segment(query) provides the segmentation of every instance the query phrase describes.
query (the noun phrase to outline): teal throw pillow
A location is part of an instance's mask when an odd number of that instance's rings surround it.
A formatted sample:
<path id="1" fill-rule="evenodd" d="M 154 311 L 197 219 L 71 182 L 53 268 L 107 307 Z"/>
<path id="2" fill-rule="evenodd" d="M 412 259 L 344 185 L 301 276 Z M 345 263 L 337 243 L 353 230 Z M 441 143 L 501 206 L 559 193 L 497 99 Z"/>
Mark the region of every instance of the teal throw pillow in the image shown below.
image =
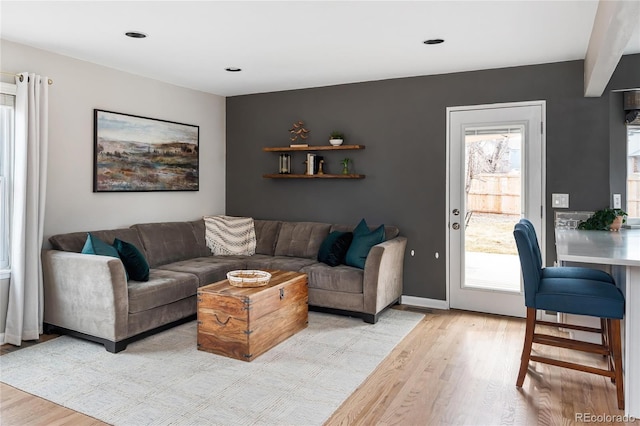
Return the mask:
<path id="1" fill-rule="evenodd" d="M 114 257 L 119 258 L 119 255 L 116 248 L 101 240 L 97 237 L 88 232 L 87 238 L 81 253 L 86 254 L 101 255 Z"/>
<path id="2" fill-rule="evenodd" d="M 120 257 L 116 248 L 101 240 L 97 237 L 88 232 L 87 239 L 81 252 L 83 254 L 87 254 L 109 256 L 114 257 L 119 259 Z M 129 278 L 128 274 L 125 267 L 126 280 L 130 279 Z"/>
<path id="3" fill-rule="evenodd" d="M 384 242 L 385 238 L 384 225 L 381 225 L 373 231 L 370 231 L 364 219 L 363 218 L 353 232 L 353 240 L 346 254 L 345 261 L 347 265 L 363 269 L 369 252 L 374 245 Z"/>
<path id="4" fill-rule="evenodd" d="M 143 254 L 138 250 L 136 246 L 128 242 L 126 242 L 116 238 L 114 241 L 114 246 L 125 268 L 130 279 L 137 281 L 149 281 L 149 265 Z"/>
<path id="5" fill-rule="evenodd" d="M 317 260 L 333 267 L 345 262 L 345 257 L 353 238 L 353 233 L 347 232 L 334 231 L 327 236 L 320 247 Z"/>

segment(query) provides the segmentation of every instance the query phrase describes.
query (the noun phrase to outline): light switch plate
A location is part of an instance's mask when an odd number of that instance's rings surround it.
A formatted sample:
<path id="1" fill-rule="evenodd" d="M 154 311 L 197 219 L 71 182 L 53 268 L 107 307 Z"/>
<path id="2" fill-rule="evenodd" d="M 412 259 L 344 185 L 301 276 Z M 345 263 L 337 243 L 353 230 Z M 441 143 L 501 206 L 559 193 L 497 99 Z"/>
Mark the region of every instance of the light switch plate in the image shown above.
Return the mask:
<path id="1" fill-rule="evenodd" d="M 558 194 L 554 193 L 553 195 L 552 193 L 552 208 L 568 208 L 569 206 L 569 194 Z"/>
<path id="2" fill-rule="evenodd" d="M 616 209 L 620 209 L 621 207 L 621 194 L 613 194 L 613 208 Z"/>

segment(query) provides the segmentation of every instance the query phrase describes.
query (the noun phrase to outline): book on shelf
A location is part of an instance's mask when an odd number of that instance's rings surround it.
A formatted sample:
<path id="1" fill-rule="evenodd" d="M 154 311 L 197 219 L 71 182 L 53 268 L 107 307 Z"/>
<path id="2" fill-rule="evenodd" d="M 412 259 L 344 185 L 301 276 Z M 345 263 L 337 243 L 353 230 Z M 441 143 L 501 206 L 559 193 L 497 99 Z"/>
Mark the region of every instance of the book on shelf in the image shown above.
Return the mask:
<path id="1" fill-rule="evenodd" d="M 307 147 L 310 145 L 306 143 L 296 143 L 294 144 L 290 144 L 291 149 L 292 148 L 301 147 Z"/>
<path id="2" fill-rule="evenodd" d="M 307 159 L 306 163 L 307 167 L 306 172 L 307 175 L 312 175 L 314 174 L 315 166 L 315 159 L 316 155 L 315 154 L 307 153 Z"/>

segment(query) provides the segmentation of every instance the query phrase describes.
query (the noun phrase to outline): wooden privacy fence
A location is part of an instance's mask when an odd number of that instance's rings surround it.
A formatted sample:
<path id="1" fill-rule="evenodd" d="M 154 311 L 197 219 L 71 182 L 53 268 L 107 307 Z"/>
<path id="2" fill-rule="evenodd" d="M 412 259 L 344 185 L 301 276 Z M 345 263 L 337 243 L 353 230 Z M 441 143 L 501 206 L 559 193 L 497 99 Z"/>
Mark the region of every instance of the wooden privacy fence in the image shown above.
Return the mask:
<path id="1" fill-rule="evenodd" d="M 475 175 L 471 182 L 469 193 L 467 195 L 467 210 L 480 213 L 513 214 L 518 215 L 521 211 L 520 197 L 521 191 L 521 180 L 519 174 L 491 174 L 486 173 Z M 640 174 L 634 174 L 628 178 L 627 187 L 627 202 L 626 211 L 630 217 L 640 217 Z"/>
<path id="2" fill-rule="evenodd" d="M 503 214 L 511 214 L 518 215 L 521 211 L 520 197 L 521 191 L 521 179 L 519 174 L 508 174 L 477 174 L 471 180 L 470 190 L 467 195 L 467 210 L 472 210 L 473 212 Z"/>

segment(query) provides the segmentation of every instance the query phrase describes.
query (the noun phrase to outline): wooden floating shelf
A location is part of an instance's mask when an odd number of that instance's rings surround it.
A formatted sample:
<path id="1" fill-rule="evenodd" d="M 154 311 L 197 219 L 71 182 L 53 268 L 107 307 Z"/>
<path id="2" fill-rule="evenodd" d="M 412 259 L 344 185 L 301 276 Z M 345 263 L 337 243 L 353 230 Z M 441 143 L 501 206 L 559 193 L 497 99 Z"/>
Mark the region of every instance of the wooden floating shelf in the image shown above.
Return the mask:
<path id="1" fill-rule="evenodd" d="M 313 175 L 299 174 L 265 174 L 262 178 L 277 179 L 361 179 L 365 178 L 365 175 L 357 174 L 318 174 Z"/>
<path id="2" fill-rule="evenodd" d="M 311 145 L 307 147 L 264 147 L 262 151 L 269 152 L 279 152 L 302 151 L 313 151 L 352 150 L 358 150 L 366 148 L 364 145 L 342 145 L 338 146 L 326 145 Z"/>

